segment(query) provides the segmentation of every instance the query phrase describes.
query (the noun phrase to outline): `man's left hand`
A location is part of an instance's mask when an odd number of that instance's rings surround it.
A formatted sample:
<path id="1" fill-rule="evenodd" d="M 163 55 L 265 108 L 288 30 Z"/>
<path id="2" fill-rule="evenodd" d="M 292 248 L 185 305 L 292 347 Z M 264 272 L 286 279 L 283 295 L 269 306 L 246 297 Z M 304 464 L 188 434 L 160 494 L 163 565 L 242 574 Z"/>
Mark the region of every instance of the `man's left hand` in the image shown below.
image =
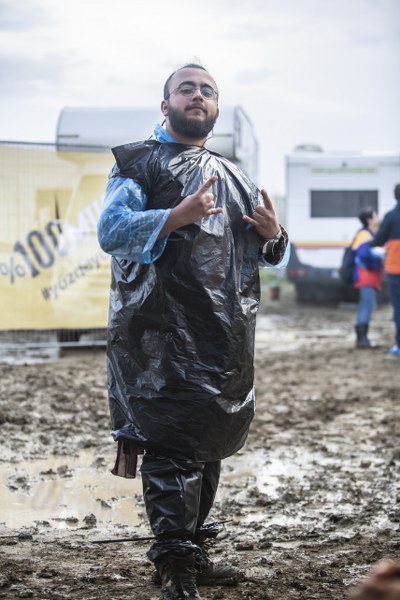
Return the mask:
<path id="1" fill-rule="evenodd" d="M 261 238 L 265 241 L 279 234 L 280 228 L 274 208 L 266 190 L 262 188 L 261 193 L 263 200 L 264 206 L 261 205 L 257 206 L 251 217 L 244 215 L 243 220 L 250 224 L 253 224 Z"/>

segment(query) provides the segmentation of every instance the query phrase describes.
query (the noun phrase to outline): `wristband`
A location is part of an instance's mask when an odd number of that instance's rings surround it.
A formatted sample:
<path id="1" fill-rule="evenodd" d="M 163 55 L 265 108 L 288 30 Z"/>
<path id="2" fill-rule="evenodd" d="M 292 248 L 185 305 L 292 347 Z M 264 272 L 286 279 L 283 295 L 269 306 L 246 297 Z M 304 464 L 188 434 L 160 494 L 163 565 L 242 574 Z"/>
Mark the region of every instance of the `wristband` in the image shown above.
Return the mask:
<path id="1" fill-rule="evenodd" d="M 274 236 L 270 238 L 265 241 L 262 247 L 262 254 L 264 254 L 266 253 L 268 248 L 268 243 L 269 245 L 272 241 L 273 244 L 277 242 L 282 238 L 283 234 L 281 228 L 280 228 L 277 234 Z"/>

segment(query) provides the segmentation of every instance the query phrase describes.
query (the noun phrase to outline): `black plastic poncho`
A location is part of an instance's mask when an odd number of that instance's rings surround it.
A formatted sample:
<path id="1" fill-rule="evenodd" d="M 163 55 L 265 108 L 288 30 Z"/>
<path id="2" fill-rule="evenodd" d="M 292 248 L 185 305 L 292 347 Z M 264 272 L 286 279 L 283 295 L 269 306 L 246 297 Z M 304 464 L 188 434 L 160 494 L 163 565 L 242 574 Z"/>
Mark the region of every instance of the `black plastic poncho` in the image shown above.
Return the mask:
<path id="1" fill-rule="evenodd" d="M 113 148 L 116 161 L 113 176 L 131 177 L 140 183 L 148 198 L 148 209 L 174 207 L 183 197 L 195 192 L 210 176 L 217 175 L 218 180 L 213 189 L 217 205 L 224 208 L 223 214 L 213 215 L 172 232 L 161 257 L 152 264 L 140 264 L 113 257 L 108 346 L 109 397 L 114 439 L 130 440 L 160 455 L 190 460 L 213 461 L 232 455 L 244 445 L 254 412 L 253 364 L 255 320 L 260 291 L 258 266 L 260 239 L 254 227 L 247 225 L 242 218 L 243 214 L 251 215 L 261 198 L 258 190 L 236 166 L 220 156 L 200 147 L 149 140 Z"/>

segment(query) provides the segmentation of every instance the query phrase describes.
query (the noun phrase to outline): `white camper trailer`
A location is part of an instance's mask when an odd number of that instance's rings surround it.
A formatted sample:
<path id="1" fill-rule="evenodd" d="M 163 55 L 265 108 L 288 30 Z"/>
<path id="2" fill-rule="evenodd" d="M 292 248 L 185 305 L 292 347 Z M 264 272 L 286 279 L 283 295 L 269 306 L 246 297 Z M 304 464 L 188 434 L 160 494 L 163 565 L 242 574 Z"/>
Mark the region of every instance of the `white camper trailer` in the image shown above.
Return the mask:
<path id="1" fill-rule="evenodd" d="M 0 333 L 13 335 L 7 339 L 14 340 L 16 332 L 26 342 L 39 339 L 32 332 L 53 332 L 63 342 L 76 342 L 83 332 L 97 332 L 103 342 L 108 313 L 110 257 L 102 252 L 97 242 L 96 227 L 101 208 L 108 174 L 114 162 L 110 149 L 116 145 L 148 138 L 160 119 L 160 111 L 154 109 L 92 108 L 64 108 L 57 123 L 56 144 L 37 144 L 18 142 L 0 142 L 0 200 L 2 216 L 0 224 L 0 288 L 3 306 L 0 316 Z M 229 158 L 256 180 L 257 174 L 257 144 L 251 123 L 241 107 L 221 107 L 217 126 L 208 143 L 209 148 Z"/>
<path id="2" fill-rule="evenodd" d="M 288 277 L 295 285 L 298 302 L 328 302 L 353 301 L 357 298 L 352 287 L 341 283 L 338 272 L 344 249 L 351 241 L 356 231 L 361 225 L 358 218 L 359 211 L 366 207 L 373 207 L 380 216 L 392 208 L 394 203 L 393 191 L 395 184 L 400 181 L 400 155 L 356 152 L 325 152 L 317 146 L 298 146 L 294 152 L 286 157 L 286 223 L 292 243 L 292 253 L 287 272 Z"/>

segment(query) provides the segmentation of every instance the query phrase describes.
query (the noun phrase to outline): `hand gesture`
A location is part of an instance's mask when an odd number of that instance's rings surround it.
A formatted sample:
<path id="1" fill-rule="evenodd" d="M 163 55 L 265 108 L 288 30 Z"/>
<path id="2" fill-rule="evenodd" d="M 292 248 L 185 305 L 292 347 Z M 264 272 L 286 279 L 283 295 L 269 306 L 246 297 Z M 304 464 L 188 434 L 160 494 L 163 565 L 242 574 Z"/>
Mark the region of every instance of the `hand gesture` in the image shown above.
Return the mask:
<path id="1" fill-rule="evenodd" d="M 263 205 L 257 206 L 251 217 L 244 215 L 243 220 L 250 224 L 254 225 L 258 233 L 263 240 L 267 240 L 279 234 L 280 228 L 274 208 L 266 190 L 262 188 L 261 193 L 263 200 Z"/>
<path id="2" fill-rule="evenodd" d="M 215 208 L 215 197 L 211 190 L 212 186 L 218 180 L 217 176 L 212 176 L 193 194 L 186 196 L 176 208 L 177 212 L 179 210 L 181 217 L 185 219 L 185 224 L 192 223 L 203 217 L 220 213 L 224 210 L 221 208 Z"/>
<path id="3" fill-rule="evenodd" d="M 214 195 L 211 190 L 212 186 L 217 180 L 217 176 L 212 176 L 193 194 L 187 196 L 176 206 L 172 210 L 165 224 L 158 237 L 159 239 L 164 236 L 177 229 L 186 225 L 191 224 L 204 217 L 224 212 L 222 208 L 215 208 Z"/>

